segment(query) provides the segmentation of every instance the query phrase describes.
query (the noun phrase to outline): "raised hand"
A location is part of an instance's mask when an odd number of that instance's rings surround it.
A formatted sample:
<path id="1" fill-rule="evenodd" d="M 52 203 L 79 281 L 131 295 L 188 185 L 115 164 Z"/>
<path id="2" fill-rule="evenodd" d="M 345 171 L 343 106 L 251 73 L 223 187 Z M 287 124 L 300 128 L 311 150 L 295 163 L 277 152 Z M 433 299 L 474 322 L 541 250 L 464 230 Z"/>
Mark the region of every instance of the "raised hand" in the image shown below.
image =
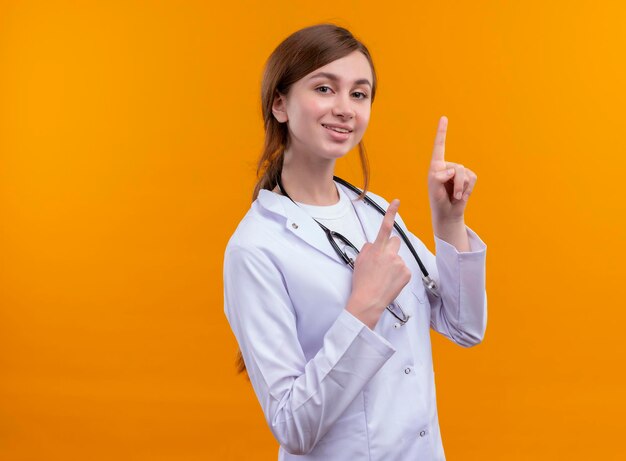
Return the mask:
<path id="1" fill-rule="evenodd" d="M 410 270 L 398 254 L 401 242 L 399 237 L 391 235 L 396 214 L 399 207 L 399 200 L 395 199 L 390 204 L 384 217 L 376 239 L 373 243 L 365 243 L 355 261 L 352 283 L 352 292 L 346 308 L 352 314 L 373 329 L 385 309 L 398 295 L 404 286 L 410 281 L 411 275 Z"/>
<path id="2" fill-rule="evenodd" d="M 429 199 L 434 223 L 458 222 L 463 220 L 464 213 L 467 202 L 474 188 L 477 178 L 475 173 L 461 164 L 449 162 L 444 159 L 446 137 L 448 121 L 447 117 L 442 116 L 439 121 L 439 125 L 435 139 L 428 176 Z"/>
<path id="3" fill-rule="evenodd" d="M 448 129 L 448 121 L 447 117 L 440 117 L 433 149 L 433 154 L 428 172 L 428 194 L 433 221 L 433 229 L 436 236 L 454 246 L 459 251 L 471 251 L 465 227 L 465 208 L 476 183 L 476 174 L 471 170 L 458 163 L 447 162 L 444 158 L 446 147 L 446 133 Z"/>

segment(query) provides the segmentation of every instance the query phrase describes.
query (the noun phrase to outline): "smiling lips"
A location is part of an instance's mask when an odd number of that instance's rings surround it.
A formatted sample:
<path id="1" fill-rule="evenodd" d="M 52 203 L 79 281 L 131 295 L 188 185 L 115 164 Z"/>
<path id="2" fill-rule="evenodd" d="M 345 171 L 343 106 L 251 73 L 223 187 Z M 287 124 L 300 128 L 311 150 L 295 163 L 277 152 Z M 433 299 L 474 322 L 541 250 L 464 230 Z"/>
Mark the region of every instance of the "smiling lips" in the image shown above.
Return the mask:
<path id="1" fill-rule="evenodd" d="M 349 127 L 338 125 L 322 124 L 325 128 L 338 133 L 347 134 L 352 132 L 353 131 Z"/>

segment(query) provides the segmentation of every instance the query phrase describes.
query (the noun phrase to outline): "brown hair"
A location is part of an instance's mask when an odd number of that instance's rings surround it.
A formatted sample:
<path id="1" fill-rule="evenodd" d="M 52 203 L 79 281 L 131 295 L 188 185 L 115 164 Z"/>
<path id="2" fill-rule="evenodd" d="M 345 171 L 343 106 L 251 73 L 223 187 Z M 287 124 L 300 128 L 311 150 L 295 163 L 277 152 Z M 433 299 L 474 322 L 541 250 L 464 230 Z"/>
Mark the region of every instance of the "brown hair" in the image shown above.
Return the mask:
<path id="1" fill-rule="evenodd" d="M 288 146 L 289 140 L 287 125 L 277 121 L 272 112 L 272 107 L 276 93 L 287 94 L 294 83 L 315 70 L 338 59 L 342 58 L 355 51 L 360 51 L 368 60 L 372 71 L 373 79 L 371 91 L 371 103 L 373 103 L 377 85 L 377 80 L 373 62 L 368 49 L 346 29 L 333 24 L 319 24 L 296 31 L 279 44 L 266 63 L 261 88 L 262 113 L 265 130 L 265 143 L 257 167 L 257 180 L 251 200 L 255 201 L 261 189 L 271 190 L 275 188 L 283 167 L 284 151 Z M 364 144 L 362 140 L 358 144 L 364 183 L 363 192 L 358 199 L 364 198 L 369 182 L 369 165 Z M 240 349 L 236 361 L 237 370 L 241 373 L 246 369 Z"/>

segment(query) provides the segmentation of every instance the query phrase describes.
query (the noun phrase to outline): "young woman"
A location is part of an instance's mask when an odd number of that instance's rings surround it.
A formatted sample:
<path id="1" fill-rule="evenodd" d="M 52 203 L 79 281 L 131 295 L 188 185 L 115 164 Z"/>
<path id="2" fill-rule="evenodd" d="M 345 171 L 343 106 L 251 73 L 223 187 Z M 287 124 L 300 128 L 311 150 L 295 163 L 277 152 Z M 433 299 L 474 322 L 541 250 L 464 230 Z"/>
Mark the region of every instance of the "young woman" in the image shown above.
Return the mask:
<path id="1" fill-rule="evenodd" d="M 482 341 L 486 326 L 485 245 L 464 223 L 464 211 L 477 176 L 462 165 L 444 160 L 447 118 L 441 117 L 428 175 L 429 193 L 437 256 L 407 229 L 397 212 L 399 200 L 389 203 L 377 194 L 362 192 L 334 176 L 335 162 L 358 144 L 367 190 L 368 172 L 362 137 L 367 127 L 378 81 L 368 49 L 345 29 L 327 23 L 299 30 L 283 41 L 268 59 L 262 83 L 262 105 L 266 136 L 253 203 L 227 245 L 224 266 L 225 312 L 240 347 L 242 360 L 270 428 L 280 445 L 279 460 L 445 460 L 438 421 L 429 327 L 467 348 Z"/>

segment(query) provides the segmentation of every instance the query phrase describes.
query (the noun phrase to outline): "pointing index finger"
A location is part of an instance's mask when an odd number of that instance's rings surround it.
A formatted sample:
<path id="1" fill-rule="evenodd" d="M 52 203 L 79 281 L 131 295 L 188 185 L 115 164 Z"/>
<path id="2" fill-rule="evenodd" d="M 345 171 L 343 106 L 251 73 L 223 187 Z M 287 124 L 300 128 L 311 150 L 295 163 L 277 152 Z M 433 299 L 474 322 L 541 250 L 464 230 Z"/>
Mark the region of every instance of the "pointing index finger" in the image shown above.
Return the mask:
<path id="1" fill-rule="evenodd" d="M 400 202 L 398 199 L 394 199 L 389 205 L 380 227 L 379 232 L 375 241 L 374 244 L 379 245 L 384 245 L 390 238 L 394 223 L 396 214 L 399 207 Z"/>
<path id="2" fill-rule="evenodd" d="M 437 132 L 434 143 L 432 157 L 432 161 L 439 161 L 444 162 L 445 144 L 447 130 L 448 120 L 446 116 L 442 116 L 439 121 Z"/>

